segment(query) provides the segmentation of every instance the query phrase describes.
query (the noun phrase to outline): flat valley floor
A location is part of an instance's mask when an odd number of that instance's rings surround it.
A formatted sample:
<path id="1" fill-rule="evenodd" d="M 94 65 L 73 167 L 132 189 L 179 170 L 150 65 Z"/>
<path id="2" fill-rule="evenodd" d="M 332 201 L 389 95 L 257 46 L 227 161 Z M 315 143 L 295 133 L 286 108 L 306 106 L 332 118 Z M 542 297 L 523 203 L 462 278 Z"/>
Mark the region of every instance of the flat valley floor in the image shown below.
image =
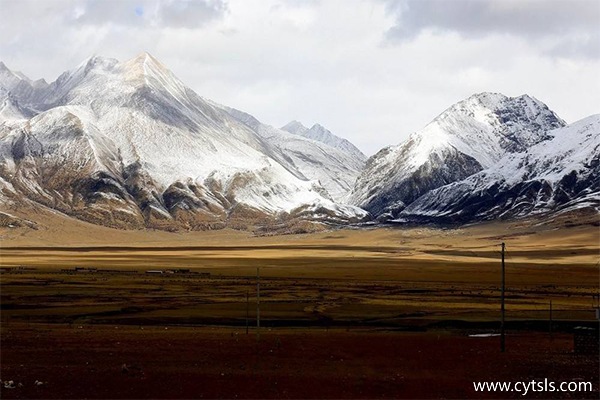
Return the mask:
<path id="1" fill-rule="evenodd" d="M 23 227 L 1 228 L 1 398 L 524 398 L 520 392 L 475 392 L 473 381 L 593 381 L 595 392 L 532 392 L 527 398 L 598 398 L 599 354 L 574 354 L 574 333 L 577 326 L 598 326 L 593 309 L 598 306 L 600 246 L 599 226 L 583 225 L 558 228 L 524 223 L 490 223 L 455 229 L 392 227 L 335 230 L 311 234 L 258 237 L 251 233 L 230 230 L 182 233 L 113 230 L 83 223 L 51 221 L 38 229 Z M 499 330 L 500 308 L 500 242 L 506 242 L 506 353 L 500 353 Z M 260 285 L 260 329 L 256 329 L 258 281 Z M 12 379 L 14 388 L 4 387 Z"/>

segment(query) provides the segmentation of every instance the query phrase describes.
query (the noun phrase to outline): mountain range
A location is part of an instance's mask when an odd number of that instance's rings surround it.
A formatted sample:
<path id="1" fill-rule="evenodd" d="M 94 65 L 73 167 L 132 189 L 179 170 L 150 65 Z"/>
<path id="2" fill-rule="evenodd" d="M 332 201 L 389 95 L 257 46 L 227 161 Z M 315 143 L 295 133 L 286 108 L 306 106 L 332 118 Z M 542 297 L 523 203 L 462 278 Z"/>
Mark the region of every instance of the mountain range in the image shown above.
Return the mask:
<path id="1" fill-rule="evenodd" d="M 398 145 L 386 147 L 369 159 L 348 140 L 336 136 L 318 123 L 309 128 L 295 120 L 280 128 L 265 124 L 246 112 L 205 99 L 186 86 L 167 67 L 145 52 L 125 62 L 93 56 L 50 83 L 32 80 L 0 63 L 0 215 L 13 222 L 23 207 L 40 208 L 93 223 L 127 229 L 210 229 L 226 227 L 297 232 L 323 228 L 333 224 L 353 224 L 371 220 L 425 223 L 463 223 L 498 218 L 520 218 L 532 215 L 552 215 L 585 208 L 597 216 L 600 205 L 600 115 L 595 115 L 569 125 L 540 101 L 530 96 L 509 97 L 495 93 L 478 93 L 448 108 L 426 126 Z"/>
<path id="2" fill-rule="evenodd" d="M 121 228 L 204 229 L 232 226 L 342 222 L 355 222 L 367 218 L 367 213 L 360 208 L 337 203 L 332 196 L 340 195 L 338 187 L 349 188 L 358 174 L 364 160 L 317 141 L 294 135 L 294 143 L 287 145 L 289 133 L 248 121 L 250 116 L 222 107 L 202 98 L 186 86 L 160 62 L 146 52 L 125 62 L 99 57 L 90 58 L 49 84 L 37 84 L 1 64 L 0 82 L 4 95 L 0 136 L 0 180 L 3 206 L 14 209 L 24 202 L 32 202 L 83 220 Z M 301 155 L 294 157 L 288 149 L 296 149 Z"/>
<path id="3" fill-rule="evenodd" d="M 600 195 L 598 160 L 600 153 L 600 130 L 598 114 L 568 125 L 539 100 L 526 95 L 512 98 L 496 93 L 480 93 L 463 100 L 447 109 L 421 130 L 414 133 L 400 145 L 386 147 L 369 159 L 350 196 L 351 203 L 360 206 L 380 220 L 449 223 L 463 223 L 498 218 L 514 218 L 584 208 L 599 211 Z"/>

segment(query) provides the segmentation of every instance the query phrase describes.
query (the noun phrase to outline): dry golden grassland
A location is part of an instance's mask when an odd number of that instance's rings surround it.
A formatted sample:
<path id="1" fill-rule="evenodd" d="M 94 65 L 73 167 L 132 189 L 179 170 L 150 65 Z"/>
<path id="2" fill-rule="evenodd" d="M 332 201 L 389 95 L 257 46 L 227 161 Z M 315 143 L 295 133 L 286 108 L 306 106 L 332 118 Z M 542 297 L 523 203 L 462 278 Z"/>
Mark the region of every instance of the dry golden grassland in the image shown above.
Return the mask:
<path id="1" fill-rule="evenodd" d="M 2 267 L 14 269 L 2 272 L 2 318 L 64 322 L 83 321 L 102 323 L 245 324 L 247 294 L 253 304 L 255 296 L 256 270 L 260 267 L 262 291 L 262 316 L 267 324 L 369 324 L 385 326 L 420 325 L 442 320 L 497 321 L 500 277 L 500 242 L 507 243 L 507 311 L 512 320 L 528 319 L 543 320 L 548 318 L 549 301 L 553 302 L 554 318 L 558 320 L 593 320 L 599 280 L 599 227 L 587 225 L 556 230 L 524 224 L 490 223 L 455 229 L 389 227 L 334 230 L 313 234 L 258 237 L 248 232 L 226 230 L 207 232 L 172 233 L 157 231 L 122 231 L 56 218 L 56 224 L 49 223 L 37 230 L 3 228 Z M 148 270 L 170 270 L 179 268 L 189 269 L 190 273 L 147 274 Z M 73 272 L 74 267 L 97 268 L 96 272 Z M 16 270 L 20 266 L 34 269 Z"/>

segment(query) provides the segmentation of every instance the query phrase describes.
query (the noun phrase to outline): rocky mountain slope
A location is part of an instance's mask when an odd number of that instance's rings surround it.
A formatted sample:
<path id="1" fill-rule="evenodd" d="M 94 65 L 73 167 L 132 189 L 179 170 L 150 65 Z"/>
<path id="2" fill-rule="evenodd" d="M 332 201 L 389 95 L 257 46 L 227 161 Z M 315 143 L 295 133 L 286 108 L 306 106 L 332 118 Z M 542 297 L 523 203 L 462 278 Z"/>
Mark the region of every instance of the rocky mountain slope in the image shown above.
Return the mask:
<path id="1" fill-rule="evenodd" d="M 546 132 L 566 125 L 561 119 L 537 99 L 525 95 L 513 98 L 493 93 L 480 93 L 454 105 L 442 113 L 423 129 L 414 133 L 402 144 L 385 148 L 369 159 L 350 196 L 350 202 L 367 210 L 380 219 L 393 219 L 410 204 L 431 190 L 463 179 L 495 164 L 505 155 L 524 151 L 531 146 L 551 138 Z"/>
<path id="2" fill-rule="evenodd" d="M 90 222 L 125 228 L 201 229 L 252 224 L 300 224 L 304 222 L 344 222 L 362 220 L 367 214 L 359 208 L 336 203 L 319 181 L 302 172 L 295 163 L 286 161 L 281 146 L 268 140 L 227 112 L 202 98 L 188 88 L 163 65 L 146 52 L 125 62 L 93 56 L 52 83 L 35 82 L 0 65 L 0 84 L 10 101 L 3 108 L 14 114 L 9 123 L 0 124 L 0 201 L 3 208 L 17 207 L 21 201 L 33 202 Z M 304 139 L 303 148 L 315 153 L 323 151 Z M 20 108 L 24 111 L 19 114 L 13 111 Z"/>

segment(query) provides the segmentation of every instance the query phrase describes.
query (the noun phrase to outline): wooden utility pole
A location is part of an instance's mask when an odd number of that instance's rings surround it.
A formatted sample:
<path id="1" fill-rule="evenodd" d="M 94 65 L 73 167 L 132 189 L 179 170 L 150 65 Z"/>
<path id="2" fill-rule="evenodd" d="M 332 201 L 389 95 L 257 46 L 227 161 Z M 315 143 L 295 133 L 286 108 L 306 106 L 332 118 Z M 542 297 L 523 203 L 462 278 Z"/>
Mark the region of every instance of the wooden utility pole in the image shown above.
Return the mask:
<path id="1" fill-rule="evenodd" d="M 502 242 L 501 247 L 502 252 L 501 253 L 502 268 L 501 289 L 501 352 L 505 352 L 505 244 L 506 243 Z"/>
<path id="2" fill-rule="evenodd" d="M 550 300 L 549 305 L 549 330 L 550 336 L 552 339 L 553 335 L 552 327 L 553 321 L 553 313 L 552 300 Z"/>
<path id="3" fill-rule="evenodd" d="M 260 338 L 260 272 L 258 267 L 257 269 L 257 304 L 256 302 L 257 310 L 256 322 L 257 324 L 257 342 Z"/>
<path id="4" fill-rule="evenodd" d="M 246 296 L 246 335 L 248 335 L 249 331 L 249 293 L 247 289 Z"/>

